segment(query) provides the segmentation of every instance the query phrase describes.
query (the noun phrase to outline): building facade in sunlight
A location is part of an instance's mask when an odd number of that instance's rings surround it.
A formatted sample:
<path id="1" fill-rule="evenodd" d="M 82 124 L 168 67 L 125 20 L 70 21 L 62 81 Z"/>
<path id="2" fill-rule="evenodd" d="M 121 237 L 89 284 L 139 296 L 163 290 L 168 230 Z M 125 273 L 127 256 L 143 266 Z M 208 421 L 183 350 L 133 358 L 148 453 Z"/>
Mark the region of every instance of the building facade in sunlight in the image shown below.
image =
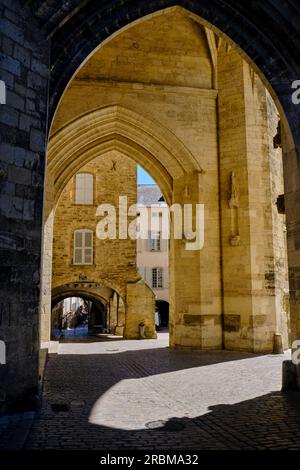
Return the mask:
<path id="1" fill-rule="evenodd" d="M 97 156 L 97 178 L 94 187 L 104 201 L 128 192 L 136 202 L 136 188 L 133 184 L 133 168 L 137 162 L 152 176 L 160 188 L 168 205 L 203 204 L 205 213 L 204 245 L 201 250 L 188 250 L 188 239 L 169 239 L 169 277 L 160 266 L 167 252 L 162 248 L 155 266 L 143 265 L 146 284 L 160 286 L 168 282 L 170 309 L 170 346 L 216 349 L 220 348 L 256 351 L 271 351 L 275 348 L 288 347 L 288 291 L 285 228 L 285 216 L 276 202 L 283 193 L 282 158 L 278 128 L 279 119 L 275 104 L 256 73 L 231 46 L 204 27 L 192 21 L 180 10 L 174 9 L 129 28 L 98 49 L 78 71 L 62 98 L 53 123 L 49 142 L 46 203 L 50 215 L 57 203 L 54 223 L 52 283 L 48 275 L 50 257 L 44 258 L 43 271 L 44 291 L 54 294 L 63 286 L 93 281 L 98 288 L 115 286 L 116 293 L 120 289 L 119 280 L 123 282 L 121 291 L 124 304 L 124 317 L 129 324 L 139 307 L 146 315 L 138 315 L 129 328 L 138 332 L 138 325 L 146 316 L 147 297 L 131 290 L 140 289 L 137 278 L 135 241 L 121 240 L 106 241 L 105 248 L 96 248 L 95 225 L 95 207 L 86 205 L 78 217 L 78 206 L 74 205 L 74 182 L 77 176 L 83 187 L 90 184 L 84 175 L 94 171 Z M 47 325 L 49 299 L 46 295 L 42 317 Z M 52 218 L 48 217 L 44 232 L 51 233 Z M 45 251 L 50 252 L 51 240 L 45 239 Z M 152 248 L 161 241 L 157 238 L 150 241 Z M 84 249 L 86 258 L 82 264 Z"/>
<path id="2" fill-rule="evenodd" d="M 137 192 L 138 206 L 142 207 L 146 207 L 148 214 L 148 220 L 157 218 L 158 222 L 153 229 L 148 231 L 148 237 L 145 239 L 137 239 L 137 266 L 139 272 L 146 282 L 152 289 L 155 294 L 157 317 L 158 326 L 168 326 L 169 316 L 169 240 L 163 237 L 162 223 L 169 223 L 169 214 L 168 207 L 158 186 L 154 184 L 139 184 Z"/>
<path id="3" fill-rule="evenodd" d="M 145 323 L 145 333 L 148 338 L 155 338 L 154 311 L 155 304 L 153 292 L 141 278 L 136 268 L 136 241 L 129 237 L 125 239 L 99 239 L 96 232 L 97 223 L 105 218 L 106 211 L 97 216 L 99 206 L 106 204 L 116 209 L 116 221 L 119 216 L 119 196 L 126 197 L 128 207 L 136 203 L 137 194 L 136 165 L 134 161 L 116 152 L 112 151 L 104 156 L 97 157 L 80 169 L 68 183 L 61 194 L 55 211 L 53 233 L 53 251 L 51 287 L 52 291 L 52 304 L 63 298 L 82 297 L 93 302 L 94 307 L 98 307 L 98 314 L 92 310 L 89 327 L 92 332 L 112 332 L 130 338 L 140 338 L 139 323 Z M 116 227 L 118 233 L 119 220 Z"/>

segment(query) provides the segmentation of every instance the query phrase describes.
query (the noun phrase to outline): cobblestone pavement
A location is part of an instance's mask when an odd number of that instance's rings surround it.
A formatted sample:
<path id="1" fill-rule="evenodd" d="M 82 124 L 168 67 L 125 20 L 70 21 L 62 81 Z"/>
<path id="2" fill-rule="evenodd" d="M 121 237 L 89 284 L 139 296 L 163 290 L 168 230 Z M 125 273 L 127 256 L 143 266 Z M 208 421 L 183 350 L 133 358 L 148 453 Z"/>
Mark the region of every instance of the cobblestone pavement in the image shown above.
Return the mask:
<path id="1" fill-rule="evenodd" d="M 50 354 L 45 376 L 43 407 L 34 423 L 26 444 L 27 449 L 205 449 L 278 449 L 283 448 L 300 449 L 300 392 L 281 393 L 281 364 L 285 355 L 256 356 L 252 354 L 233 352 L 192 352 L 171 350 L 167 347 L 168 337 L 166 333 L 161 333 L 158 340 L 84 342 L 74 343 L 68 342 L 60 343 L 56 354 Z M 56 404 L 67 405 L 68 410 L 55 412 L 51 407 Z"/>

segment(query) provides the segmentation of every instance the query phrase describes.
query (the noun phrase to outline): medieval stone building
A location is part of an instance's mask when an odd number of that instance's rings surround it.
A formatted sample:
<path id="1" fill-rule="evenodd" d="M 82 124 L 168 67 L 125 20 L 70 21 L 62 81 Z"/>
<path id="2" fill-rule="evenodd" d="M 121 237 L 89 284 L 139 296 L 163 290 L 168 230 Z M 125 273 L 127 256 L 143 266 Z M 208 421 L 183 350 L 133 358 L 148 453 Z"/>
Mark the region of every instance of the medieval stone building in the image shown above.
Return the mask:
<path id="1" fill-rule="evenodd" d="M 53 227 L 50 226 L 54 216 L 52 279 L 46 256 L 43 261 L 43 288 L 56 297 L 65 290 L 69 294 L 74 286 L 82 290 L 94 288 L 95 295 L 105 296 L 100 289 L 111 289 L 106 295 L 106 303 L 114 292 L 123 299 L 125 312 L 121 323 L 130 323 L 133 336 L 138 337 L 138 326 L 145 316 L 150 317 L 142 303 L 140 313 L 137 303 L 143 296 L 140 291 L 132 292 L 132 288 L 144 289 L 137 281 L 135 241 L 130 240 L 98 240 L 95 234 L 97 205 L 101 202 L 117 203 L 119 196 L 128 194 L 130 203 L 136 202 L 136 188 L 132 183 L 136 163 L 141 163 L 159 183 L 168 204 L 203 204 L 205 212 L 204 227 L 204 247 L 200 250 L 189 250 L 185 240 L 170 240 L 170 340 L 171 346 L 216 349 L 222 348 L 255 351 L 274 351 L 274 335 L 281 335 L 283 346 L 288 348 L 288 289 L 284 215 L 278 213 L 276 200 L 283 191 L 281 148 L 275 148 L 273 139 L 277 132 L 279 117 L 273 101 L 255 72 L 230 46 L 180 10 L 176 9 L 152 17 L 130 28 L 99 48 L 80 69 L 64 94 L 53 122 L 49 143 L 46 183 L 49 215 L 45 221 L 49 238 L 44 239 L 46 252 L 51 251 Z M 91 253 L 91 265 L 72 264 L 75 231 L 90 230 Z M 79 174 L 91 176 L 95 193 L 90 204 L 79 210 L 74 199 L 76 195 L 75 181 Z M 48 295 L 44 301 L 42 338 L 48 340 L 50 304 Z"/>
<path id="2" fill-rule="evenodd" d="M 137 337 L 139 324 L 143 319 L 154 335 L 149 313 L 154 305 L 153 294 L 136 270 L 136 246 L 133 240 L 99 240 L 96 235 L 97 217 L 96 211 L 99 201 L 116 201 L 123 192 L 136 202 L 134 165 L 140 164 L 158 184 L 168 205 L 202 204 L 204 208 L 204 242 L 201 248 L 187 236 L 169 240 L 170 346 L 175 348 L 224 349 L 265 352 L 288 347 L 289 342 L 299 338 L 299 180 L 298 167 L 300 111 L 291 101 L 291 83 L 299 77 L 297 40 L 292 48 L 277 39 L 281 12 L 268 2 L 278 27 L 268 29 L 269 17 L 261 24 L 257 24 L 254 5 L 246 11 L 233 8 L 241 22 L 234 20 L 233 11 L 216 1 L 207 9 L 199 2 L 135 2 L 142 7 L 132 9 L 116 0 L 109 10 L 92 2 L 83 2 L 78 8 L 71 5 L 49 7 L 47 0 L 39 2 L 12 3 L 0 0 L 2 27 L 0 67 L 4 88 L 1 107 L 1 279 L 3 283 L 0 308 L 0 340 L 6 344 L 7 359 L 0 369 L 0 401 L 5 403 L 34 394 L 38 386 L 38 359 L 41 341 L 46 344 L 50 338 L 51 306 L 68 295 L 84 295 L 91 300 L 98 296 L 109 307 L 116 326 L 125 325 L 125 337 Z M 92 199 L 80 209 L 76 201 L 76 180 L 83 188 L 93 186 Z M 299 371 L 290 363 L 293 386 L 299 386 Z M 171 214 L 171 236 L 176 228 Z M 281 205 L 284 193 L 286 216 Z M 288 262 L 289 266 L 290 302 L 289 308 Z M 188 3 L 190 10 L 179 6 Z"/>
<path id="3" fill-rule="evenodd" d="M 136 165 L 134 161 L 113 151 L 103 157 L 99 156 L 81 168 L 68 183 L 61 194 L 55 211 L 53 235 L 52 289 L 52 305 L 60 299 L 75 295 L 100 302 L 105 309 L 107 330 L 123 335 L 127 338 L 139 338 L 139 323 L 144 322 L 148 338 L 155 338 L 154 313 L 154 295 L 150 288 L 143 282 L 137 271 L 136 264 L 136 242 L 132 238 L 118 239 L 119 223 L 116 225 L 116 238 L 99 239 L 96 232 L 97 223 L 101 220 L 97 210 L 101 204 L 110 205 L 116 209 L 116 215 L 119 221 L 119 197 L 126 198 L 128 208 L 137 201 Z M 92 320 L 90 327 L 93 331 L 93 321 Z M 44 333 L 50 336 L 50 330 Z M 131 302 L 127 299 L 130 294 Z"/>

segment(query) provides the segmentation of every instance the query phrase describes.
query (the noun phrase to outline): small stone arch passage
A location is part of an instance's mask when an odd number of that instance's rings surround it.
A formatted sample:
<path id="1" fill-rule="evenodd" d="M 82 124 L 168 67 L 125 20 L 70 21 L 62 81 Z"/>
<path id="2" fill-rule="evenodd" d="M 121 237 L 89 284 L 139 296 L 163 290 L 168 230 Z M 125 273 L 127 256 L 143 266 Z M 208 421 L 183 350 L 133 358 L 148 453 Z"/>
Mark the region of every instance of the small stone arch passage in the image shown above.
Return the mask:
<path id="1" fill-rule="evenodd" d="M 125 284 L 125 297 L 114 289 L 97 283 L 70 283 L 55 287 L 52 292 L 51 308 L 60 301 L 69 297 L 81 297 L 93 301 L 100 302 L 106 306 L 109 328 L 111 332 L 125 337 L 129 339 L 137 339 L 140 337 L 139 324 L 143 323 L 145 326 L 146 337 L 151 338 L 156 338 L 155 325 L 155 297 L 153 292 L 143 280 Z"/>
<path id="2" fill-rule="evenodd" d="M 94 283 L 70 283 L 53 288 L 51 303 L 51 312 L 53 312 L 53 308 L 61 301 L 69 297 L 80 297 L 87 301 L 91 301 L 96 308 L 97 309 L 92 308 L 89 320 L 89 332 L 104 332 L 103 329 L 99 330 L 99 326 L 95 320 L 96 312 L 102 312 L 102 318 L 104 320 L 103 328 L 108 329 L 111 329 L 110 318 L 111 313 L 110 302 L 114 295 L 118 295 L 113 289 Z M 53 317 L 50 322 L 53 326 Z M 51 313 L 52 317 L 53 313 Z"/>

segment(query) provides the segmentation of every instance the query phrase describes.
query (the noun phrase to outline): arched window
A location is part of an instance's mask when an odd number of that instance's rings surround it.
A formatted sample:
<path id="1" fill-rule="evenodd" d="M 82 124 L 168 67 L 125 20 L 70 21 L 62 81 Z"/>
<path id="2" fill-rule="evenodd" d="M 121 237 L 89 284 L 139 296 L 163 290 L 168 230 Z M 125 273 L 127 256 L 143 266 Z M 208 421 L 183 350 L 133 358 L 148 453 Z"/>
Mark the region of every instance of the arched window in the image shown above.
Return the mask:
<path id="1" fill-rule="evenodd" d="M 74 247 L 73 264 L 78 265 L 89 265 L 93 264 L 93 232 L 90 230 L 84 229 L 74 231 Z"/>
<path id="2" fill-rule="evenodd" d="M 88 173 L 79 173 L 76 175 L 75 182 L 75 203 L 78 204 L 86 204 L 90 205 L 93 204 L 93 175 Z"/>

